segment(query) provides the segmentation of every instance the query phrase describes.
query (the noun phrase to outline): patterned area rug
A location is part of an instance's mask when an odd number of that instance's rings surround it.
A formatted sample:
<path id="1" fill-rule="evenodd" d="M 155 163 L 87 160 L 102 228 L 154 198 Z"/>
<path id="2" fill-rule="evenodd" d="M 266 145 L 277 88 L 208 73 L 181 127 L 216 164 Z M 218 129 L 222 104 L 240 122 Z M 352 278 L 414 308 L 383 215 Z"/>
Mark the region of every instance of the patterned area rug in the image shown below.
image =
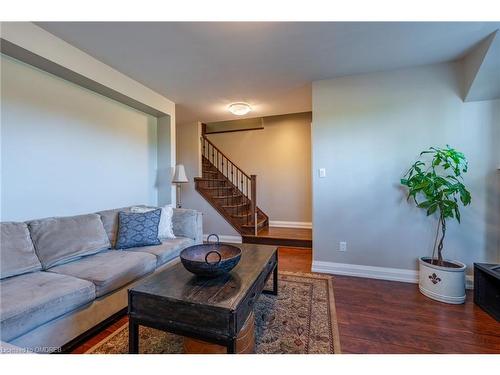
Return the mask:
<path id="1" fill-rule="evenodd" d="M 314 354 L 321 353 L 336 354 L 340 353 L 340 345 L 331 277 L 306 273 L 299 273 L 279 272 L 279 296 L 262 294 L 255 306 L 256 354 L 302 354 L 309 353 Z M 154 329 L 140 326 L 140 353 L 167 353 L 178 354 L 183 352 L 183 338 L 179 336 Z M 99 354 L 123 354 L 128 352 L 128 324 L 125 325 L 87 351 L 86 353 Z"/>

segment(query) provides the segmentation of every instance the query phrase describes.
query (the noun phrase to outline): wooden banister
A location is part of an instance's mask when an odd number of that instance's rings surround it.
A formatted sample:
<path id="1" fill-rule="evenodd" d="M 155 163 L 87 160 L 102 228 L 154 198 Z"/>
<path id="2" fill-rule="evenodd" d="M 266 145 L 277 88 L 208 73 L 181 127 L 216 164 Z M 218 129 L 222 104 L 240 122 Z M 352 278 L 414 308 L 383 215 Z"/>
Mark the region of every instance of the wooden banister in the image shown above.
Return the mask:
<path id="1" fill-rule="evenodd" d="M 226 159 L 231 162 L 231 164 L 237 168 L 243 175 L 249 179 L 250 179 L 250 176 L 248 175 L 239 167 L 233 162 L 216 146 L 206 137 L 204 136 L 201 137 L 202 143 L 205 141 L 211 147 L 215 150 L 216 150 L 218 154 L 219 154 Z"/>
<path id="2" fill-rule="evenodd" d="M 257 225 L 258 220 L 257 203 L 257 176 L 255 175 L 251 175 L 251 211 L 254 222 L 254 235 L 257 235 L 258 230 Z"/>

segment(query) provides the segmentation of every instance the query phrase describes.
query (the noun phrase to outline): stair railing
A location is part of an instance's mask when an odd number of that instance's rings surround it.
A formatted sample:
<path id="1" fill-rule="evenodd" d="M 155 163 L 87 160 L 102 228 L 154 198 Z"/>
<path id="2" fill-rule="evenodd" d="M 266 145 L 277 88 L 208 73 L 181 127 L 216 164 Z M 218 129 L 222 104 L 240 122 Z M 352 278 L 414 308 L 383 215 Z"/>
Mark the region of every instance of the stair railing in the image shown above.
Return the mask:
<path id="1" fill-rule="evenodd" d="M 251 216 L 246 216 L 246 223 L 250 225 L 253 217 L 254 231 L 255 235 L 257 235 L 258 214 L 257 203 L 257 176 L 247 174 L 233 162 L 219 149 L 209 140 L 205 136 L 201 136 L 202 157 L 214 166 L 222 175 L 228 179 L 235 189 L 239 191 L 246 203 L 249 203 Z M 237 206 L 236 213 L 237 215 L 243 213 L 244 211 L 241 206 Z M 229 198 L 227 202 L 231 201 Z"/>

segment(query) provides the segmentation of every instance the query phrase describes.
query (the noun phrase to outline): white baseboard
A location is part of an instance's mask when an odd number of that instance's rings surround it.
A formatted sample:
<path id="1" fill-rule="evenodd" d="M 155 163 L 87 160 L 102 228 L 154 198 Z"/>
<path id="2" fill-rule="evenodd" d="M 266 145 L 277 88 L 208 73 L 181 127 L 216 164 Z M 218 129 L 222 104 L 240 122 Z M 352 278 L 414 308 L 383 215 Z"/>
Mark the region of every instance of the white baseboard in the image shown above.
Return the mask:
<path id="1" fill-rule="evenodd" d="M 241 236 L 225 235 L 218 235 L 219 237 L 220 242 L 238 243 L 242 243 L 242 238 Z M 206 241 L 209 234 L 203 234 L 203 240 Z M 211 242 L 214 241 L 215 241 L 215 238 L 213 236 L 210 240 Z"/>
<path id="2" fill-rule="evenodd" d="M 418 271 L 414 270 L 393 268 L 370 266 L 350 264 L 339 263 L 319 261 L 313 261 L 312 266 L 312 271 L 315 272 L 349 276 L 386 280 L 411 283 L 418 283 Z M 466 289 L 473 289 L 473 275 L 466 275 Z"/>
<path id="3" fill-rule="evenodd" d="M 277 227 L 294 228 L 298 228 L 311 229 L 312 227 L 312 223 L 310 222 L 302 222 L 282 221 L 269 221 L 269 226 L 272 227 Z"/>
<path id="4" fill-rule="evenodd" d="M 340 275 L 360 277 L 377 279 L 413 283 L 418 283 L 418 272 L 414 270 L 369 266 L 350 264 L 339 263 L 319 261 L 313 261 L 312 268 L 312 272 L 319 272 Z"/>

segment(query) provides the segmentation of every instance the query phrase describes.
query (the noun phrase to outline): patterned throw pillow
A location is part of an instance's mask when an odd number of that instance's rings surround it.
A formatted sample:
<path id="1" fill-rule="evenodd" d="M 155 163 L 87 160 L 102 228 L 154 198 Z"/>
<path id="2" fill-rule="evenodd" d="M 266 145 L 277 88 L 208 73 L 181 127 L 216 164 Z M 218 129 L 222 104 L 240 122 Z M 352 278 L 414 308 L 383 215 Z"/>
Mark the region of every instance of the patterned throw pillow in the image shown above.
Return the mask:
<path id="1" fill-rule="evenodd" d="M 135 247 L 141 247 L 162 244 L 158 237 L 158 227 L 161 215 L 161 209 L 157 209 L 152 211 L 142 213 L 122 212 L 124 211 L 119 212 L 119 224 L 117 240 L 115 247 L 117 249 L 125 249 Z"/>

